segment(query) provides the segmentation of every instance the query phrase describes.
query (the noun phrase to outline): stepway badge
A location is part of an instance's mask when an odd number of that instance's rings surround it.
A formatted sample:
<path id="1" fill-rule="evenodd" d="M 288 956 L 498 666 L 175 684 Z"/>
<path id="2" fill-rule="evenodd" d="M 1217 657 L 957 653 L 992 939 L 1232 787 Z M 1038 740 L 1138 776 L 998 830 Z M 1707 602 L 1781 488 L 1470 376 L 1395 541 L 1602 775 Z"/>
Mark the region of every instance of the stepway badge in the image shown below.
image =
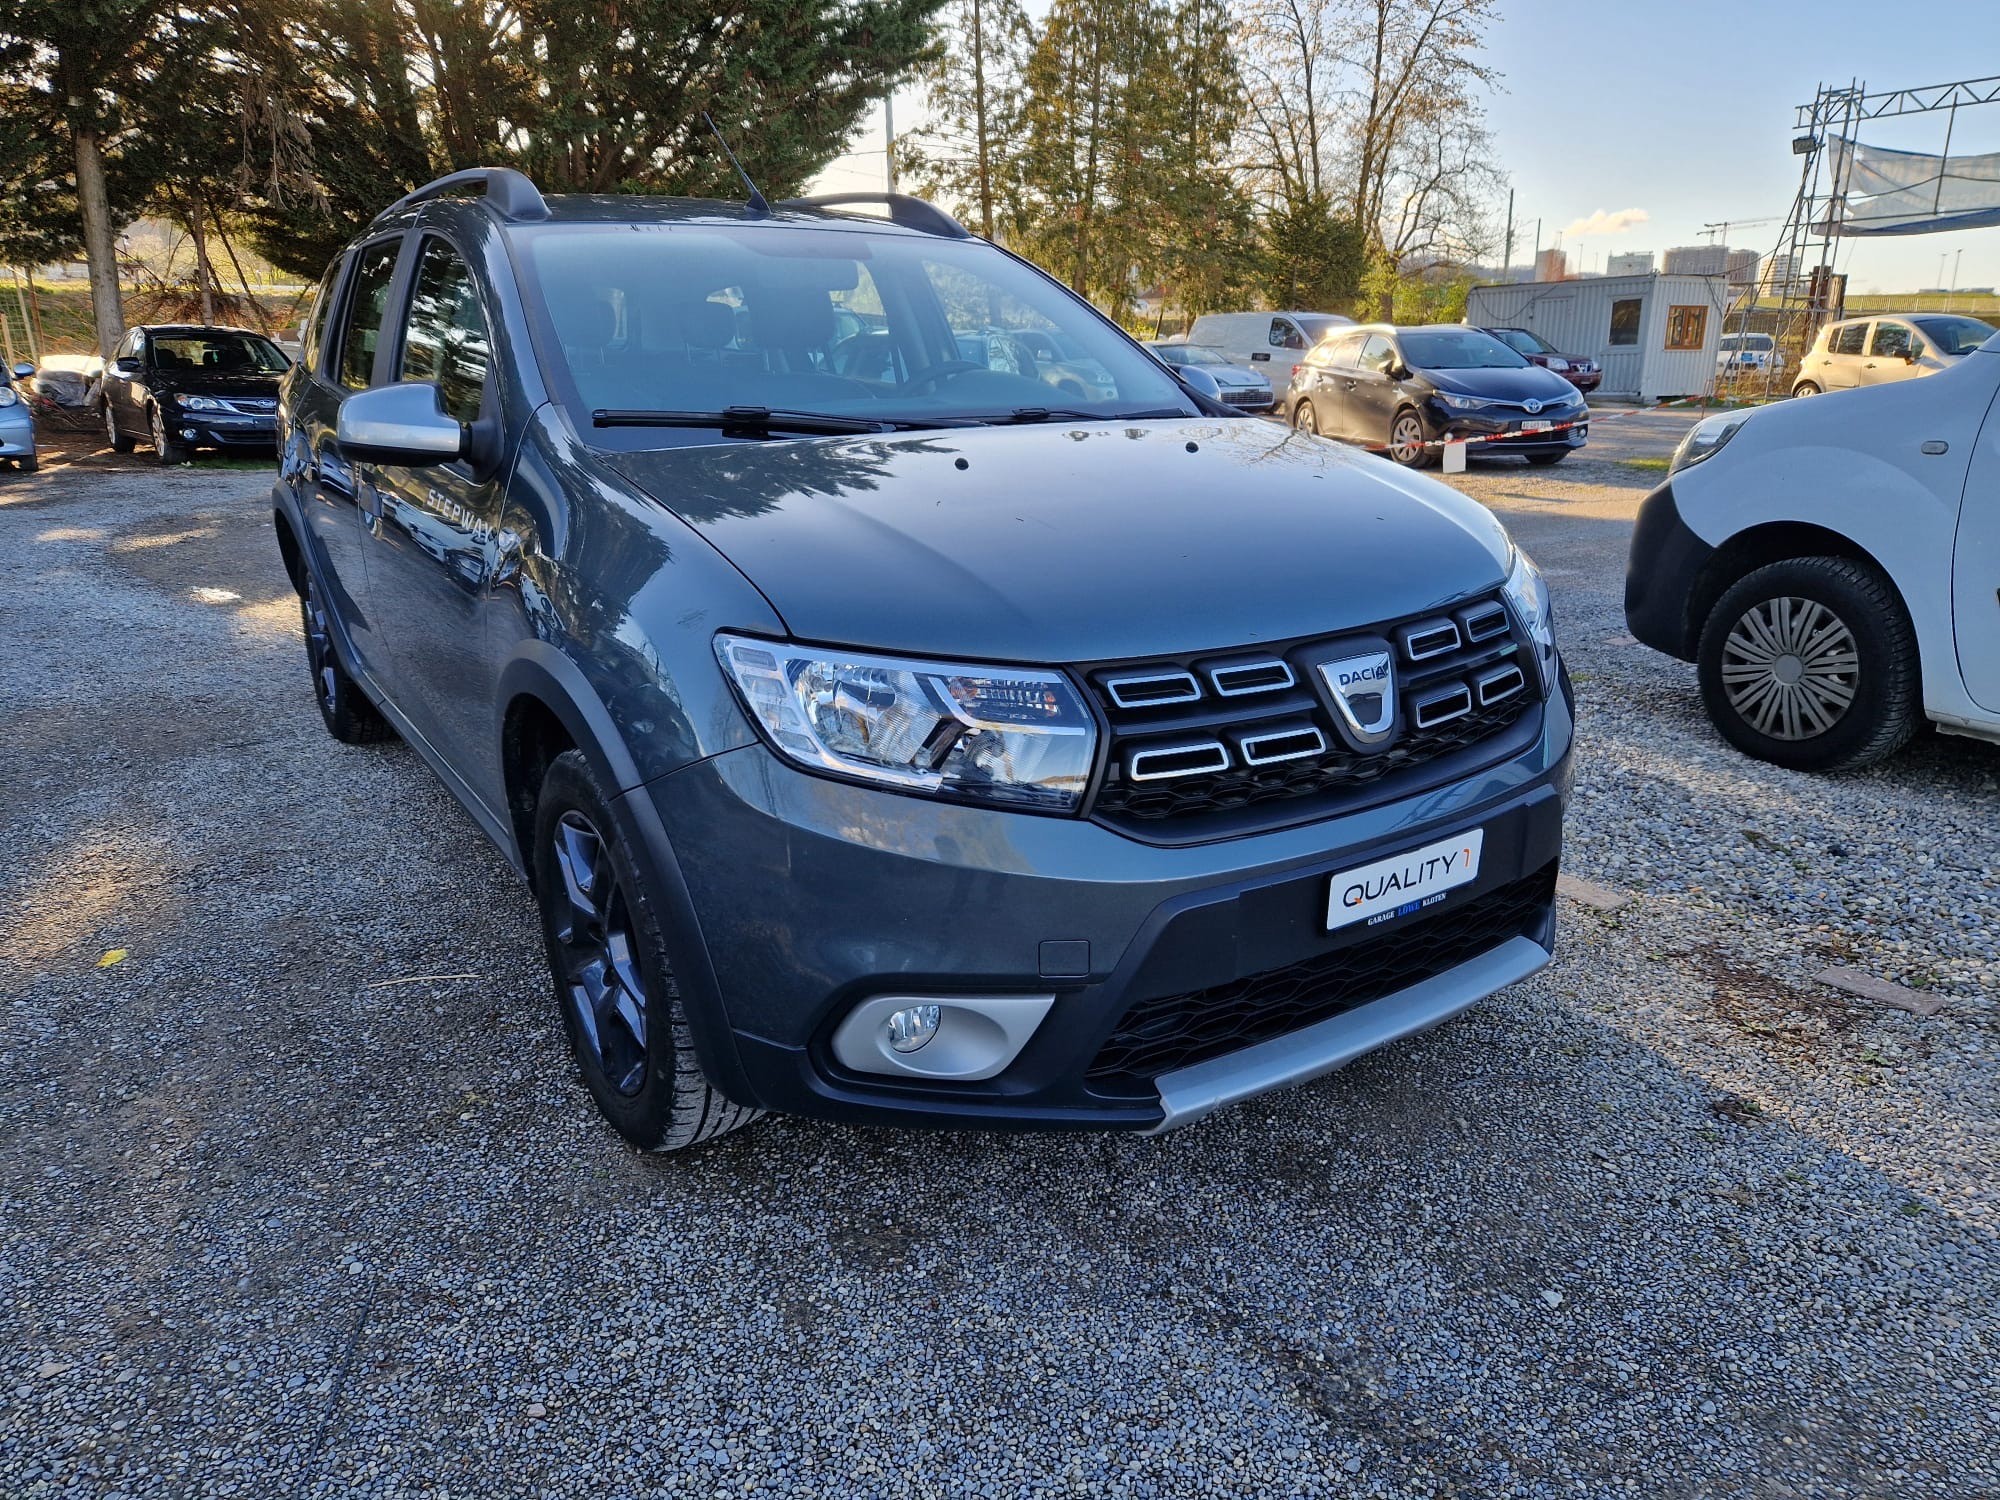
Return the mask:
<path id="1" fill-rule="evenodd" d="M 1336 875 L 1331 883 L 1327 924 L 1330 930 L 1363 921 L 1383 920 L 1413 912 L 1440 900 L 1445 893 L 1476 878 L 1483 842 L 1483 829 L 1475 829 L 1409 852 Z"/>

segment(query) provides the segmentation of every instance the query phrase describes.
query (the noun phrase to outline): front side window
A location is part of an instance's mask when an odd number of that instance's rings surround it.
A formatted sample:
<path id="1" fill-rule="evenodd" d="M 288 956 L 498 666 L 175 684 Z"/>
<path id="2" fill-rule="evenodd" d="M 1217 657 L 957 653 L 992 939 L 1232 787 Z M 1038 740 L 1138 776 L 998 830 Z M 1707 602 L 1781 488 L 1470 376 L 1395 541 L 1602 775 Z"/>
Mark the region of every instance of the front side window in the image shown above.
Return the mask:
<path id="1" fill-rule="evenodd" d="M 1608 343 L 1613 347 L 1637 346 L 1639 340 L 1642 300 L 1637 298 L 1615 300 L 1612 304 Z"/>
<path id="2" fill-rule="evenodd" d="M 1842 326 L 1835 330 L 1829 343 L 1829 350 L 1832 354 L 1857 356 L 1862 353 L 1869 325 L 1863 321 Z"/>
<path id="3" fill-rule="evenodd" d="M 1899 358 L 1919 352 L 1913 331 L 1908 325 L 1891 322 L 1876 323 L 1869 347 L 1870 356 L 1890 358 Z"/>
<path id="4" fill-rule="evenodd" d="M 1359 353 L 1358 362 L 1360 368 L 1377 373 L 1385 373 L 1394 361 L 1395 351 L 1389 340 L 1382 335 L 1371 335 L 1366 338 Z"/>
<path id="5" fill-rule="evenodd" d="M 1268 342 L 1272 348 L 1293 349 L 1305 347 L 1304 339 L 1298 331 L 1288 320 L 1280 318 L 1272 320 L 1268 336 Z"/>
<path id="6" fill-rule="evenodd" d="M 1054 408 L 1104 418 L 1193 414 L 1185 392 L 1160 364 L 1064 288 L 987 244 L 922 236 L 755 224 L 546 227 L 521 233 L 526 285 L 543 325 L 542 351 L 554 385 L 599 440 L 616 447 L 659 443 L 658 432 L 592 422 L 597 410 L 710 415 L 734 406 L 889 422 L 1005 420 Z"/>
<path id="7" fill-rule="evenodd" d="M 337 378 L 342 386 L 356 390 L 367 388 L 372 380 L 376 354 L 401 243 L 392 239 L 364 247 L 357 256 L 338 361 Z"/>
<path id="8" fill-rule="evenodd" d="M 445 412 L 467 424 L 478 419 L 490 361 L 490 346 L 487 326 L 471 270 L 461 256 L 444 240 L 434 237 L 426 239 L 417 264 L 405 329 L 398 380 L 436 383 Z"/>

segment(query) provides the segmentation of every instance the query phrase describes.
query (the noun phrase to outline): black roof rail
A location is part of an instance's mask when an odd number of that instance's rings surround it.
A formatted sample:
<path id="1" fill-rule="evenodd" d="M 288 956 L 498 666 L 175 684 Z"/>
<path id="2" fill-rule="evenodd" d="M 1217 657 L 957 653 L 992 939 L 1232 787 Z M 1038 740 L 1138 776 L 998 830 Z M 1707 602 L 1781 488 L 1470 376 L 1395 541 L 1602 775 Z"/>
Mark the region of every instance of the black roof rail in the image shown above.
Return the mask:
<path id="1" fill-rule="evenodd" d="M 808 209 L 831 208 L 854 204 L 881 204 L 887 207 L 890 222 L 906 228 L 957 239 L 971 238 L 970 232 L 950 215 L 927 201 L 907 195 L 883 192 L 847 192 L 787 200 L 776 206 L 782 209 Z"/>
<path id="2" fill-rule="evenodd" d="M 503 167 L 477 167 L 454 172 L 418 187 L 395 202 L 384 213 L 392 212 L 439 198 L 462 186 L 483 186 L 487 202 L 506 219 L 538 221 L 550 217 L 547 204 L 533 182 L 519 170 Z"/>

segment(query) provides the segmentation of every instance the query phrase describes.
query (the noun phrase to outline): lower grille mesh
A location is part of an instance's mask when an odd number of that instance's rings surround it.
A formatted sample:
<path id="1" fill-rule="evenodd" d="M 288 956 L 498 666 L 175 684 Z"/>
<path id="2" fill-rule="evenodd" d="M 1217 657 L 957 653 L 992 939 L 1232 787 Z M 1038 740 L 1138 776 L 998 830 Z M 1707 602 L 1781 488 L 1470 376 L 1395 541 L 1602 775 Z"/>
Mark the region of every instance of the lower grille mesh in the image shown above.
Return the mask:
<path id="1" fill-rule="evenodd" d="M 1087 1072 L 1097 1084 L 1139 1082 L 1306 1027 L 1442 973 L 1527 931 L 1553 899 L 1557 867 L 1553 862 L 1539 872 L 1455 908 L 1447 901 L 1433 915 L 1394 922 L 1380 935 L 1332 953 L 1205 990 L 1141 1001 L 1127 1012 Z"/>

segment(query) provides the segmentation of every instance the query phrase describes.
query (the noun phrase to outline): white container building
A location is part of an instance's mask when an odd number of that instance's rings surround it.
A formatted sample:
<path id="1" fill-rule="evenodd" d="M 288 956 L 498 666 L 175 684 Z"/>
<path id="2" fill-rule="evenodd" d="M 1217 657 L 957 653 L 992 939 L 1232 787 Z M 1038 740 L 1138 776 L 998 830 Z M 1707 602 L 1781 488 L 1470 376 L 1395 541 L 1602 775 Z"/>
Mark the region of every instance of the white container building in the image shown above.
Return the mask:
<path id="1" fill-rule="evenodd" d="M 1598 397 L 1651 402 L 1669 397 L 1704 394 L 1712 387 L 1729 296 L 1724 276 L 1651 274 L 1474 287 L 1469 294 L 1465 321 L 1476 326 L 1527 328 L 1563 351 L 1593 358 L 1605 371 Z"/>

